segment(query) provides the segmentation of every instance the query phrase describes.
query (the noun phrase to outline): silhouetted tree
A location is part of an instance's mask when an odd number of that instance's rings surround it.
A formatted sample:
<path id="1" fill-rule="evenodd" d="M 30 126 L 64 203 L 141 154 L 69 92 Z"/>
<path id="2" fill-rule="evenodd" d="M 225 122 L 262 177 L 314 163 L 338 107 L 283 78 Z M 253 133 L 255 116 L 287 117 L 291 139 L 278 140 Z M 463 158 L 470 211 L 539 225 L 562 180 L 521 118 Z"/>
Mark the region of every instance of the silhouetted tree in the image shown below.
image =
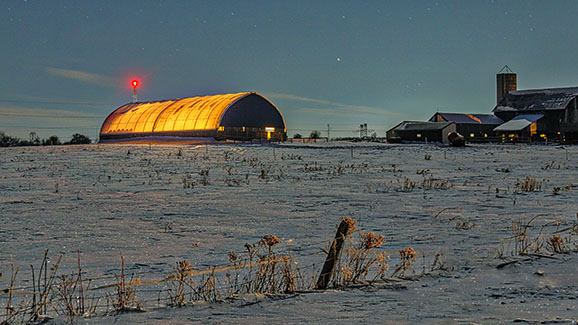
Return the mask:
<path id="1" fill-rule="evenodd" d="M 76 133 L 72 135 L 72 139 L 66 144 L 89 144 L 92 142 L 90 138 L 84 135 L 77 133 Z"/>
<path id="2" fill-rule="evenodd" d="M 319 139 L 321 135 L 321 133 L 319 131 L 315 130 L 313 130 L 310 135 L 310 138 L 313 139 Z"/>
<path id="3" fill-rule="evenodd" d="M 6 135 L 4 132 L 0 131 L 0 147 L 11 147 L 18 146 L 21 144 L 21 140 L 17 138 Z"/>
<path id="4" fill-rule="evenodd" d="M 298 133 L 294 134 L 293 138 L 297 139 L 301 139 L 302 137 L 302 135 Z"/>
<path id="5" fill-rule="evenodd" d="M 60 140 L 57 136 L 53 135 L 49 137 L 49 138 L 42 141 L 42 145 L 60 145 L 62 144 Z"/>

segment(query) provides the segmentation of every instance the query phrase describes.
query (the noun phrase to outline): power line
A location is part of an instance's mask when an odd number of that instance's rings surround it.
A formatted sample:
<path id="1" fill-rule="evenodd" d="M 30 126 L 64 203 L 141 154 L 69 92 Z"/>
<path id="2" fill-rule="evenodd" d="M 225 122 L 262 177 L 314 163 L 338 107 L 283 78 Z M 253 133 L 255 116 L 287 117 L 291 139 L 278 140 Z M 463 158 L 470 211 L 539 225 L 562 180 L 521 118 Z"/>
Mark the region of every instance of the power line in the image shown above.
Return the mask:
<path id="1" fill-rule="evenodd" d="M 52 115 L 32 114 L 28 114 L 8 113 L 0 113 L 0 116 L 5 116 L 26 117 L 35 117 L 56 118 L 69 118 L 90 119 L 103 119 L 103 117 L 97 116 L 88 116 L 68 115 Z"/>
<path id="2" fill-rule="evenodd" d="M 87 106 L 92 107 L 105 106 L 109 106 L 109 104 L 103 103 L 76 102 L 56 101 L 43 100 L 45 101 L 40 100 L 36 101 L 26 100 L 0 100 L 0 103 L 12 103 L 33 104 L 43 104 L 64 105 L 68 105 Z"/>
<path id="3" fill-rule="evenodd" d="M 0 128 L 15 129 L 21 129 L 25 128 L 38 129 L 48 130 L 67 129 L 100 129 L 100 127 L 88 126 L 73 127 L 63 126 L 51 126 L 47 127 L 37 126 L 24 126 L 4 125 L 0 125 Z"/>

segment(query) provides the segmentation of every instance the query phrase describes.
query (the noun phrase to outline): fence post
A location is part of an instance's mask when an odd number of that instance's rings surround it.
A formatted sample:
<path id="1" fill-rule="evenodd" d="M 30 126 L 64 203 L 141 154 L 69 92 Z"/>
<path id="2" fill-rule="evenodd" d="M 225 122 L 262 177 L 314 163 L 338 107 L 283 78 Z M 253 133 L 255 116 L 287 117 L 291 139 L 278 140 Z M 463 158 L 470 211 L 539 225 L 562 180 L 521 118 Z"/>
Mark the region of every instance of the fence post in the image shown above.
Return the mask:
<path id="1" fill-rule="evenodd" d="M 344 243 L 347 236 L 355 230 L 355 221 L 350 218 L 343 218 L 339 226 L 332 244 L 317 282 L 316 289 L 326 289 L 333 275 L 336 263 L 340 257 L 342 248 Z"/>

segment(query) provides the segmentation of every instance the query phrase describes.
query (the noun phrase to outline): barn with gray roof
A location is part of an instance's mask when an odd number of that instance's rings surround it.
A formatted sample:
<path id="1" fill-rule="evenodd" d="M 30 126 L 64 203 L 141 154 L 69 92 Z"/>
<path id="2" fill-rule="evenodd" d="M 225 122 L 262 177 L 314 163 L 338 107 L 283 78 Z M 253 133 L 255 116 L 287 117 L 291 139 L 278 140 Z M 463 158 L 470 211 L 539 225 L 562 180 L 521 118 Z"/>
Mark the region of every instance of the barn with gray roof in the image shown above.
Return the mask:
<path id="1" fill-rule="evenodd" d="M 411 121 L 404 121 L 387 131 L 387 139 L 389 143 L 398 142 L 436 142 L 445 144 L 449 144 L 448 135 L 451 133 L 456 131 L 456 127 L 454 122 L 433 122 Z"/>
<path id="2" fill-rule="evenodd" d="M 444 113 L 438 112 L 429 119 L 430 122 L 454 122 L 456 126 L 456 131 L 465 137 L 470 142 L 488 141 L 493 138 L 495 138 L 495 134 L 494 129 L 505 121 L 496 116 L 491 114 L 478 114 L 456 113 Z"/>
<path id="3" fill-rule="evenodd" d="M 532 140 L 550 140 L 565 142 L 578 142 L 578 109 L 577 105 L 578 87 L 560 88 L 509 91 L 493 110 L 495 115 L 506 121 L 510 125 L 502 125 L 496 128 L 497 132 L 511 136 L 515 134 L 522 138 L 528 137 Z"/>

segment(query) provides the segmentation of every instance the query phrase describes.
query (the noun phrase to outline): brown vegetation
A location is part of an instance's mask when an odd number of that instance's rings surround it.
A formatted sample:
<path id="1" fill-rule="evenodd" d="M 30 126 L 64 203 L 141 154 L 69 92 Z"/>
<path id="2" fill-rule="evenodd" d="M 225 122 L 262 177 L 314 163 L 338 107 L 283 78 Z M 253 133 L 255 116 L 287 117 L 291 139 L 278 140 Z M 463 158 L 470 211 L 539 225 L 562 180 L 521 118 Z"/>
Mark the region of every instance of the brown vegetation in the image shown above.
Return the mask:
<path id="1" fill-rule="evenodd" d="M 217 302 L 226 299 L 232 299 L 242 294 L 283 294 L 307 291 L 314 288 L 313 275 L 300 268 L 299 264 L 291 254 L 278 248 L 282 241 L 275 235 L 265 235 L 255 244 L 245 244 L 245 251 L 240 253 L 232 252 L 227 255 L 230 265 L 206 270 L 196 270 L 191 262 L 186 260 L 178 261 L 173 270 L 160 280 L 141 281 L 141 275 L 133 274 L 127 275 L 125 269 L 125 259 L 121 253 L 120 274 L 115 276 L 116 281 L 112 284 L 97 286 L 93 284 L 99 278 L 91 279 L 87 278 L 81 266 L 80 252 L 77 253 L 77 271 L 70 274 L 58 274 L 62 254 L 49 269 L 47 250 L 38 273 L 32 268 L 32 290 L 15 289 L 18 268 L 13 265 L 10 287 L 3 292 L 8 295 L 5 313 L 0 315 L 3 324 L 33 322 L 55 316 L 66 316 L 72 323 L 79 317 L 90 317 L 100 314 L 131 312 L 143 312 L 145 301 L 137 298 L 137 287 L 145 285 L 165 284 L 166 288 L 158 291 L 157 305 L 165 301 L 167 306 L 180 307 L 199 301 Z M 347 235 L 348 246 L 333 276 L 333 288 L 345 288 L 351 285 L 373 284 L 377 281 L 387 281 L 393 278 L 403 278 L 417 259 L 418 253 L 410 247 L 399 251 L 399 260 L 392 273 L 388 275 L 390 256 L 387 251 L 375 251 L 381 248 L 385 240 L 384 236 L 356 229 L 356 222 L 348 217 L 342 220 L 350 225 Z M 429 270 L 441 269 L 445 262 L 442 255 L 437 253 Z M 19 303 L 15 307 L 14 298 L 17 294 Z M 102 290 L 113 289 L 103 294 L 97 294 Z"/>

